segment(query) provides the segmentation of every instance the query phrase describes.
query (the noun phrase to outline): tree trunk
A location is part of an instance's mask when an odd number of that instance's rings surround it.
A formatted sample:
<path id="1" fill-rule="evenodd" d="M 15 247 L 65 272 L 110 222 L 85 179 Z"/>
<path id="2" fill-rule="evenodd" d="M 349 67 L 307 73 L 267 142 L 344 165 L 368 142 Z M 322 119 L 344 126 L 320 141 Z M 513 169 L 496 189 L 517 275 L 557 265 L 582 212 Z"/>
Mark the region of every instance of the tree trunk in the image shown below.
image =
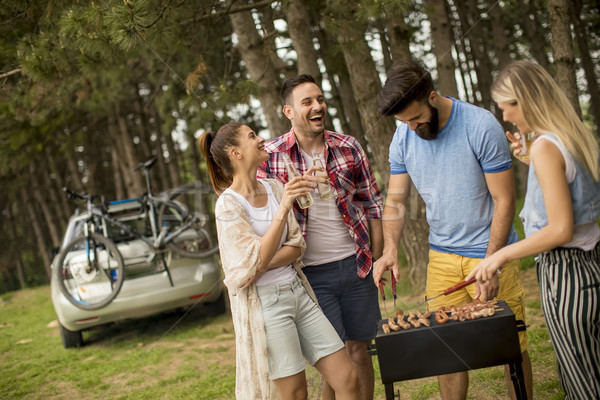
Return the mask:
<path id="1" fill-rule="evenodd" d="M 276 137 L 290 130 L 289 121 L 282 116 L 280 96 L 281 83 L 273 63 L 271 59 L 277 57 L 276 54 L 271 54 L 268 47 L 258 33 L 252 15 L 251 11 L 233 13 L 229 15 L 233 27 L 238 39 L 238 43 L 237 47 L 245 63 L 250 79 L 258 85 L 259 91 L 258 95 L 271 137 Z"/>
<path id="2" fill-rule="evenodd" d="M 463 27 L 460 21 L 456 7 L 451 5 L 447 2 L 444 3 L 446 12 L 449 17 L 452 29 L 450 31 L 457 56 L 456 61 L 465 95 L 463 100 L 473 104 L 478 104 L 476 98 L 474 85 L 471 78 L 470 69 L 470 64 L 473 63 L 473 56 L 468 50 L 465 39 L 465 35 L 463 32 Z"/>
<path id="3" fill-rule="evenodd" d="M 581 0 L 575 0 L 573 10 L 571 17 L 575 31 L 581 64 L 584 70 L 587 83 L 587 91 L 590 96 L 590 108 L 589 112 L 592 116 L 595 122 L 596 128 L 596 132 L 600 132 L 600 92 L 595 72 L 595 64 L 590 52 L 587 39 L 588 35 L 584 25 L 581 20 L 582 14 L 582 4 Z"/>
<path id="4" fill-rule="evenodd" d="M 517 3 L 516 8 L 520 15 L 521 25 L 522 27 L 528 42 L 530 44 L 529 49 L 537 62 L 547 70 L 549 69 L 550 63 L 548 59 L 546 38 L 540 28 L 542 24 L 538 17 L 537 8 L 533 0 L 525 0 L 525 4 L 521 3 Z"/>
<path id="5" fill-rule="evenodd" d="M 493 39 L 492 42 L 496 56 L 498 61 L 497 70 L 500 70 L 510 63 L 511 61 L 509 49 L 510 49 L 508 39 L 509 35 L 505 28 L 502 7 L 498 1 L 485 0 L 485 5 L 491 20 L 492 34 Z"/>
<path id="6" fill-rule="evenodd" d="M 27 283 L 25 275 L 25 270 L 23 260 L 20 254 L 18 254 L 15 259 L 17 274 L 18 282 L 19 280 L 20 289 L 23 289 L 27 287 Z"/>
<path id="7" fill-rule="evenodd" d="M 296 75 L 295 71 L 286 64 L 277 54 L 276 38 L 277 34 L 274 23 L 274 9 L 270 6 L 262 6 L 256 8 L 256 13 L 259 17 L 264 45 L 264 52 L 270 59 L 277 74 L 283 74 L 287 77 L 291 77 Z M 239 0 L 233 0 L 232 3 L 237 1 Z"/>
<path id="8" fill-rule="evenodd" d="M 65 230 L 68 219 L 70 216 L 70 209 L 67 198 L 63 193 L 63 188 L 66 186 L 62 175 L 59 172 L 59 167 L 55 158 L 51 152 L 50 148 L 46 147 L 46 161 L 50 168 L 54 177 L 51 181 L 55 183 L 49 190 L 52 197 L 51 200 L 54 205 L 61 232 Z"/>
<path id="9" fill-rule="evenodd" d="M 34 205 L 32 197 L 27 189 L 22 189 L 21 191 L 20 198 L 23 199 L 23 203 L 29 220 L 29 224 L 32 228 L 32 230 L 37 245 L 38 253 L 41 257 L 44 265 L 44 269 L 48 282 L 51 275 L 51 270 L 50 266 L 51 262 L 47 245 L 39 222 L 41 218 L 38 218 L 38 214 Z"/>
<path id="10" fill-rule="evenodd" d="M 181 186 L 182 183 L 180 162 L 179 158 L 180 150 L 176 148 L 171 131 L 164 133 L 164 123 L 159 112 L 153 106 L 151 109 L 151 116 L 154 121 L 154 127 L 159 136 L 159 151 L 160 170 L 162 175 L 162 184 L 161 189 L 164 190 Z M 190 139 L 186 129 L 186 139 L 188 139 L 188 145 L 192 152 L 196 152 L 197 148 L 194 137 Z M 162 146 L 165 145 L 169 154 L 169 159 L 165 160 L 163 156 Z M 192 164 L 192 170 L 194 167 Z"/>
<path id="11" fill-rule="evenodd" d="M 389 175 L 388 150 L 390 135 L 394 132 L 395 128 L 392 120 L 387 118 L 381 118 L 377 111 L 377 95 L 381 87 L 379 77 L 373 61 L 370 55 L 370 50 L 364 36 L 364 30 L 359 29 L 345 30 L 345 35 L 338 35 L 338 40 L 342 46 L 342 52 L 347 65 L 354 95 L 360 115 L 362 130 L 366 136 L 377 166 L 382 177 L 386 182 Z"/>
<path id="12" fill-rule="evenodd" d="M 188 131 L 187 134 L 189 138 L 190 142 L 195 143 L 190 149 L 188 156 L 190 159 L 189 163 L 191 167 L 191 177 L 195 182 L 200 181 L 206 183 L 208 182 L 201 172 L 200 167 L 201 162 L 203 162 L 203 158 L 200 153 L 198 147 L 195 142 L 195 138 L 193 132 Z M 189 181 L 184 183 L 190 183 Z"/>
<path id="13" fill-rule="evenodd" d="M 138 197 L 144 191 L 145 186 L 139 176 L 135 175 L 133 170 L 140 162 L 136 155 L 132 139 L 129 134 L 127 122 L 124 117 L 120 115 L 118 104 L 115 111 L 116 125 L 115 129 L 111 129 L 115 142 L 119 144 L 117 148 L 122 166 L 123 179 L 128 198 Z"/>
<path id="14" fill-rule="evenodd" d="M 438 80 L 437 85 L 439 90 L 442 95 L 458 98 L 458 93 L 455 75 L 455 68 L 452 56 L 452 36 L 450 33 L 450 24 L 444 5 L 445 0 L 425 0 L 425 10 L 428 16 L 430 22 L 432 43 L 433 50 L 437 63 Z"/>
<path id="15" fill-rule="evenodd" d="M 429 226 L 426 220 L 426 206 L 424 202 L 412 182 L 411 183 L 408 204 L 404 230 L 401 241 L 409 267 L 409 278 L 412 284 L 417 288 L 424 289 L 426 282 L 426 267 L 428 263 L 429 241 Z"/>
<path id="16" fill-rule="evenodd" d="M 114 146 L 111 147 L 112 167 L 113 179 L 115 190 L 115 199 L 126 199 L 126 193 L 124 189 L 123 178 L 121 172 L 121 162 Z"/>
<path id="17" fill-rule="evenodd" d="M 149 119 L 144 107 L 142 99 L 139 94 L 139 88 L 136 88 L 135 100 L 132 105 L 137 119 L 134 123 L 138 133 L 139 143 L 139 148 L 142 151 L 138 151 L 138 158 L 141 162 L 151 158 L 153 152 L 151 148 L 150 133 L 148 122 Z"/>
<path id="18" fill-rule="evenodd" d="M 393 63 L 390 47 L 390 43 L 388 39 L 386 34 L 384 21 L 380 18 L 375 19 L 375 27 L 378 33 L 380 43 L 385 71 L 387 71 L 392 67 Z"/>
<path id="19" fill-rule="evenodd" d="M 295 51 L 297 55 L 296 60 L 298 74 L 308 74 L 314 77 L 320 87 L 321 84 L 321 73 L 319 69 L 317 53 L 314 47 L 313 42 L 312 29 L 310 25 L 310 17 L 306 5 L 303 0 L 289 0 L 284 5 L 284 10 L 286 17 L 288 27 L 288 31 Z"/>
<path id="20" fill-rule="evenodd" d="M 6 208 L 8 215 L 9 224 L 11 228 L 11 240 L 14 244 L 12 248 L 10 253 L 12 253 L 11 257 L 14 261 L 16 267 L 17 277 L 20 285 L 20 289 L 24 289 L 27 285 L 24 269 L 23 259 L 21 252 L 19 248 L 14 248 L 15 244 L 20 243 L 20 241 L 17 230 L 18 222 L 16 221 L 12 212 L 12 208 L 9 204 Z"/>
<path id="21" fill-rule="evenodd" d="M 78 168 L 76 159 L 74 154 L 70 154 L 67 159 L 67 165 L 69 173 L 72 178 L 71 181 L 75 188 L 73 189 L 77 192 L 84 192 L 84 187 L 82 181 L 81 175 Z"/>
<path id="22" fill-rule="evenodd" d="M 411 58 L 412 56 L 409 45 L 411 37 L 411 30 L 405 21 L 405 17 L 402 12 L 397 11 L 392 15 L 387 15 L 386 28 L 390 45 L 391 56 L 393 61 L 402 59 Z"/>
<path id="23" fill-rule="evenodd" d="M 491 82 L 492 72 L 491 63 L 486 47 L 488 43 L 484 40 L 487 36 L 481 20 L 479 20 L 480 14 L 475 0 L 455 0 L 463 33 L 466 34 L 470 44 L 470 49 L 473 55 L 475 69 L 477 77 L 477 88 L 481 98 L 480 104 L 489 110 L 492 106 L 491 91 Z"/>
<path id="24" fill-rule="evenodd" d="M 41 183 L 38 177 L 39 174 L 36 171 L 36 167 L 32 160 L 29 164 L 29 169 L 30 179 L 33 197 L 36 203 L 36 209 L 41 212 L 39 223 L 40 222 L 44 221 L 49 233 L 52 246 L 57 247 L 61 244 L 61 236 L 57 229 L 57 225 L 54 220 L 54 214 L 50 210 L 49 201 L 45 198 L 44 194 L 46 191 L 45 185 Z"/>
<path id="25" fill-rule="evenodd" d="M 377 95 L 382 86 L 374 63 L 370 55 L 370 50 L 364 37 L 365 26 L 359 23 L 348 11 L 348 7 L 335 9 L 335 21 L 328 21 L 336 32 L 349 73 L 352 86 L 362 121 L 362 125 L 374 158 L 375 164 L 383 180 L 387 184 L 389 177 L 388 152 L 391 135 L 395 130 L 395 124 L 391 118 L 382 118 L 377 112 Z M 423 283 L 422 277 L 426 268 L 428 257 L 428 253 L 422 249 L 427 248 L 427 233 L 423 242 L 419 240 L 423 237 L 422 227 L 428 225 L 424 221 L 424 215 L 413 209 L 419 203 L 411 201 L 407 204 L 410 215 L 414 215 L 415 219 L 407 218 L 402 243 L 408 260 L 411 282 L 414 286 L 422 287 Z"/>
<path id="26" fill-rule="evenodd" d="M 323 62 L 332 87 L 332 91 L 334 106 L 337 111 L 337 117 L 342 128 L 342 133 L 355 137 L 369 155 L 366 139 L 362 133 L 360 115 L 357 107 L 349 77 L 348 70 L 343 58 L 336 54 L 335 50 L 337 43 L 324 29 L 320 28 L 315 32 L 319 43 L 319 54 Z M 319 26 L 323 25 L 318 14 L 313 9 L 313 25 Z"/>
<path id="27" fill-rule="evenodd" d="M 575 70 L 575 62 L 569 20 L 570 10 L 569 12 L 570 3 L 566 0 L 548 0 L 547 4 L 552 35 L 551 42 L 556 69 L 556 78 L 559 85 L 569 98 L 579 115 L 581 115 L 581 110 L 579 104 Z"/>

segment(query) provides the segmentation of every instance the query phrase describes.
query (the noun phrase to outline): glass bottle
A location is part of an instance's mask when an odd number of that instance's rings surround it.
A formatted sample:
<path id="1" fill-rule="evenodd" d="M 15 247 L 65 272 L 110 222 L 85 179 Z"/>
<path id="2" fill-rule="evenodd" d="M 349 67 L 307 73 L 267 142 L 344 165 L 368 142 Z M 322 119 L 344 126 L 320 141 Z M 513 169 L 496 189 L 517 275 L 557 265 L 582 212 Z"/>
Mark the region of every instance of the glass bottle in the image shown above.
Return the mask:
<path id="1" fill-rule="evenodd" d="M 318 189 L 321 200 L 327 201 L 332 199 L 335 197 L 334 192 L 331 188 L 328 175 L 324 166 L 317 151 L 313 149 L 312 154 L 314 165 L 323 168 L 323 171 L 316 171 L 315 176 L 326 179 L 328 181 L 325 183 L 318 183 Z"/>
<path id="2" fill-rule="evenodd" d="M 301 176 L 300 172 L 297 169 L 295 165 L 287 153 L 281 153 L 288 176 L 289 180 L 297 176 Z M 313 205 L 313 200 L 311 195 L 308 192 L 307 194 L 296 198 L 299 206 L 303 209 L 307 208 Z"/>
<path id="3" fill-rule="evenodd" d="M 533 143 L 535 139 L 535 132 L 529 132 L 525 134 L 521 133 L 521 152 L 519 157 L 524 160 L 529 160 L 530 158 L 530 148 Z"/>

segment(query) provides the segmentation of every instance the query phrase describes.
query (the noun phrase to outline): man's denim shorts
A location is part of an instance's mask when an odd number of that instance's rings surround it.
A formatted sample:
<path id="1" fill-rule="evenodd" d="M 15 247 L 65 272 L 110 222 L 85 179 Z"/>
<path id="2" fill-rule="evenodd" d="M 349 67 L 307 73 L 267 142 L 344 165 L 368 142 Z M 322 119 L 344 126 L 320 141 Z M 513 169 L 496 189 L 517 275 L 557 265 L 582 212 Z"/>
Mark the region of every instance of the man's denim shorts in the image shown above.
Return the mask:
<path id="1" fill-rule="evenodd" d="M 359 341 L 371 341 L 375 336 L 378 322 L 381 318 L 381 314 L 378 301 L 378 292 L 373 280 L 372 269 L 364 279 L 357 275 L 356 255 L 353 255 L 345 259 L 320 265 L 305 267 L 303 271 L 307 277 L 319 301 L 319 305 L 344 342 L 348 340 Z"/>

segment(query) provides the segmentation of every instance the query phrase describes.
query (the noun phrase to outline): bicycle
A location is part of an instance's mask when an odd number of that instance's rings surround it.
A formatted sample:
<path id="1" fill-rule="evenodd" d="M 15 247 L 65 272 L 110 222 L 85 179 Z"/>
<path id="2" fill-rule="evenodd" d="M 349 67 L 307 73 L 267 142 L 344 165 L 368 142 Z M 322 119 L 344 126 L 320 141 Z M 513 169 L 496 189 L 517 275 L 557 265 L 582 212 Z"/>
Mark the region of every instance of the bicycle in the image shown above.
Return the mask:
<path id="1" fill-rule="evenodd" d="M 137 165 L 134 171 L 140 170 L 144 173 L 146 182 L 146 191 L 140 198 L 109 202 L 94 203 L 98 196 L 85 193 L 77 194 L 65 188 L 68 198 L 86 200 L 87 210 L 79 217 L 83 223 L 83 233 L 68 243 L 60 253 L 56 271 L 59 288 L 69 302 L 82 309 L 93 310 L 106 306 L 116 298 L 125 280 L 125 273 L 123 257 L 114 241 L 109 236 L 109 230 L 117 228 L 130 237 L 142 240 L 147 244 L 152 253 L 148 263 L 159 254 L 172 287 L 173 284 L 164 254 L 170 251 L 185 257 L 198 258 L 210 256 L 218 251 L 217 243 L 211 238 L 216 236 L 207 230 L 210 217 L 206 197 L 212 195 L 212 190 L 205 184 L 190 184 L 163 193 L 157 196 L 153 195 L 149 171 L 156 161 L 156 157 Z M 109 213 L 108 206 L 134 201 L 139 202 L 142 215 L 149 224 L 148 232 L 141 233 Z"/>

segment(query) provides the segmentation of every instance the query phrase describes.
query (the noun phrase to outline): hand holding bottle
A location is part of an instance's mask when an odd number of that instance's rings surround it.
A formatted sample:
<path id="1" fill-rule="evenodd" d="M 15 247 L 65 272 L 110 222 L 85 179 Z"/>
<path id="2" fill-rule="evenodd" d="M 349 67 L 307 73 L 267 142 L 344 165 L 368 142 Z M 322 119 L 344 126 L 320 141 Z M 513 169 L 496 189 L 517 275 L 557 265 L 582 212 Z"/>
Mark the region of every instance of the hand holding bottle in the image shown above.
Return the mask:
<path id="1" fill-rule="evenodd" d="M 312 192 L 314 192 L 314 183 L 304 180 L 302 176 L 295 176 L 290 179 L 284 186 L 284 192 L 281 203 L 288 209 L 291 209 L 295 200 L 301 205 L 300 199 L 310 197 L 312 205 L 312 198 L 310 194 Z"/>
<path id="2" fill-rule="evenodd" d="M 506 135 L 511 143 L 511 148 L 513 149 L 513 153 L 514 157 L 518 159 L 525 164 L 529 165 L 530 161 L 529 156 L 530 147 L 533 141 L 533 137 L 534 133 L 523 134 L 519 132 L 515 132 L 514 134 L 507 130 Z"/>
<path id="3" fill-rule="evenodd" d="M 314 174 L 317 178 L 322 178 L 317 180 L 318 189 L 321 200 L 327 201 L 333 199 L 337 197 L 335 190 L 331 186 L 329 181 L 329 177 L 325 168 L 317 151 L 313 149 L 312 153 L 313 161 L 313 166 L 317 168 Z"/>
<path id="4" fill-rule="evenodd" d="M 293 195 L 299 193 L 296 189 L 296 185 L 300 184 L 301 181 L 305 183 L 301 185 L 307 188 L 310 183 L 303 180 L 301 175 L 292 161 L 290 157 L 287 153 L 281 153 L 287 172 L 289 181 L 286 185 L 286 193 L 287 191 L 287 187 L 293 180 L 294 182 L 290 187 L 291 191 L 293 186 Z M 304 209 L 309 207 L 313 204 L 313 200 L 311 194 L 307 192 L 301 195 L 301 193 L 294 197 L 298 203 L 300 207 Z M 298 176 L 300 180 L 294 180 Z"/>

